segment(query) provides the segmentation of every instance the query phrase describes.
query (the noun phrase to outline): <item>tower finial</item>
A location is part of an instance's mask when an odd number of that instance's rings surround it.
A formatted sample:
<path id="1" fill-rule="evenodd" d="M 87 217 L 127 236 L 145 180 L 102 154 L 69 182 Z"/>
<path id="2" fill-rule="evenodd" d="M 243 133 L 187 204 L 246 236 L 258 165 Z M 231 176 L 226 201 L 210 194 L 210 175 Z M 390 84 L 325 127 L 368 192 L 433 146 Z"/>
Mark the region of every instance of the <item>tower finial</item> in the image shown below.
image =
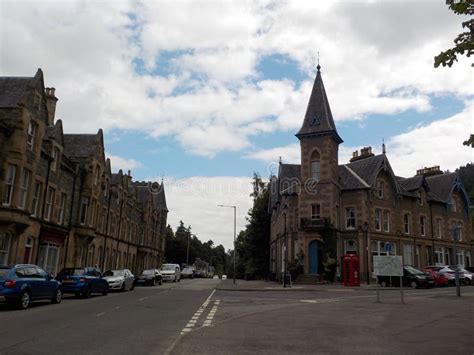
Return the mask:
<path id="1" fill-rule="evenodd" d="M 318 54 L 317 59 L 318 62 L 317 67 L 316 66 L 318 73 L 320 71 L 321 67 L 319 63 L 319 51 L 316 53 Z"/>
<path id="2" fill-rule="evenodd" d="M 382 153 L 385 154 L 386 154 L 386 147 L 384 141 L 384 139 L 382 139 L 383 144 L 382 145 Z"/>
<path id="3" fill-rule="evenodd" d="M 279 164 L 282 164 L 282 158 L 280 155 L 279 160 Z"/>

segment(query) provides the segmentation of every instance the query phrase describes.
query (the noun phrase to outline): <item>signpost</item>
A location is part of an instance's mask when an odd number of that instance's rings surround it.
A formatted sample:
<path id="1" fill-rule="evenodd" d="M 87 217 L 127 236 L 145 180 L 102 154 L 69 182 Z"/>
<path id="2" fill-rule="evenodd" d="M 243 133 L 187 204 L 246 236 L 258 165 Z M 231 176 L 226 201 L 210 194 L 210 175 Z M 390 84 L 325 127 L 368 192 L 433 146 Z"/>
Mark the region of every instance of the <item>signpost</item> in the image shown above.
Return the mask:
<path id="1" fill-rule="evenodd" d="M 403 274 L 403 261 L 402 256 L 374 256 L 373 259 L 374 273 L 376 277 L 381 276 L 398 276 L 400 279 L 400 283 L 401 303 L 404 304 L 403 289 L 403 284 L 402 280 Z M 378 278 L 376 283 L 377 297 L 377 302 L 381 302 L 380 301 Z M 385 248 L 387 249 L 387 243 Z M 391 249 L 391 243 L 390 246 Z"/>

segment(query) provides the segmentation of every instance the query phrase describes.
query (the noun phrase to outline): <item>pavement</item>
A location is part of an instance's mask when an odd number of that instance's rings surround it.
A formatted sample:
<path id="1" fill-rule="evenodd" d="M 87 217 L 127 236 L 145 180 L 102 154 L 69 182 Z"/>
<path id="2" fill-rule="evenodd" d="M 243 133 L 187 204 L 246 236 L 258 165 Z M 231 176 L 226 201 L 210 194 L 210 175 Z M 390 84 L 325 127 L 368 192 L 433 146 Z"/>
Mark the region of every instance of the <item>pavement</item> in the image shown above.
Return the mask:
<path id="1" fill-rule="evenodd" d="M 474 354 L 474 348 L 474 287 L 462 287 L 462 298 L 455 297 L 455 288 L 404 291 L 405 304 L 400 304 L 400 292 L 388 289 L 380 293 L 380 304 L 372 290 L 361 288 L 346 288 L 336 285 L 312 285 L 282 290 L 281 284 L 238 280 L 235 287 L 230 280 L 194 279 L 152 287 L 138 287 L 133 291 L 93 297 L 87 300 L 68 297 L 59 305 L 51 305 L 47 302 L 38 302 L 26 311 L 14 310 L 0 303 L 0 354 L 247 354 L 418 354 Z"/>

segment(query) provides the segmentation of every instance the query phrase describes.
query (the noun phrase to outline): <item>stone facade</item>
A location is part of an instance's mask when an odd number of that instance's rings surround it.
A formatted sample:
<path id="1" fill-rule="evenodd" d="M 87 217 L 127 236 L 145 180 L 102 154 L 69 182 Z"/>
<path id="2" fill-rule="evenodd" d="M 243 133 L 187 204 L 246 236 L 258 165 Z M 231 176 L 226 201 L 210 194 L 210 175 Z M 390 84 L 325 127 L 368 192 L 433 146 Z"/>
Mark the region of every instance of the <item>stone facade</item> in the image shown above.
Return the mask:
<path id="1" fill-rule="evenodd" d="M 0 77 L 0 194 L 2 198 L 0 209 L 0 264 L 36 263 L 55 275 L 62 267 L 97 266 L 103 269 L 112 268 L 130 268 L 134 273 L 146 268 L 159 267 L 164 256 L 165 230 L 168 212 L 163 182 L 132 182 L 131 173 L 125 174 L 120 170 L 117 174 L 112 174 L 110 160 L 105 158 L 102 129 L 95 134 L 64 134 L 61 120 L 55 120 L 54 113 L 57 100 L 54 89 L 44 87 L 43 72 L 39 69 L 35 76 L 26 78 L 10 77 Z"/>
<path id="2" fill-rule="evenodd" d="M 372 256 L 392 254 L 403 255 L 405 264 L 420 268 L 435 264 L 460 264 L 466 266 L 473 266 L 474 248 L 473 227 L 471 221 L 472 207 L 458 174 L 444 173 L 437 167 L 421 169 L 411 179 L 395 176 L 383 147 L 383 154 L 374 155 L 369 146 L 356 153 L 348 164 L 338 165 L 338 147 L 342 140 L 339 136 L 333 120 L 319 68 L 302 127 L 297 135 L 301 148 L 301 165 L 280 163 L 278 176 L 272 177 L 270 182 L 271 194 L 269 209 L 271 217 L 270 269 L 278 276 L 287 265 L 302 265 L 305 274 L 325 274 L 324 257 L 321 251 L 324 242 L 323 231 L 329 228 L 337 246 L 337 273 L 340 277 L 342 256 L 346 254 L 359 254 L 361 280 L 372 279 Z M 458 254 L 454 255 L 452 232 L 453 225 L 460 227 L 461 240 L 458 244 Z"/>

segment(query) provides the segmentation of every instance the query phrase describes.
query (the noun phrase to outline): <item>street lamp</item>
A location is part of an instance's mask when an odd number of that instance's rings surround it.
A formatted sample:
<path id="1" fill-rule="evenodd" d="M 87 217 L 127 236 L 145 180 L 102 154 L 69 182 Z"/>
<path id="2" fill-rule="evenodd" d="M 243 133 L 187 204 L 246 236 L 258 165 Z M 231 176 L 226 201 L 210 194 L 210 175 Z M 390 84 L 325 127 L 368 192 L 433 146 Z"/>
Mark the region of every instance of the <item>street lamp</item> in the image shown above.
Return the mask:
<path id="1" fill-rule="evenodd" d="M 191 236 L 196 237 L 196 235 L 194 234 L 190 234 L 188 230 L 187 250 L 186 259 L 186 266 L 189 266 L 189 252 L 190 242 L 190 238 Z"/>
<path id="2" fill-rule="evenodd" d="M 369 253 L 368 236 L 368 232 L 369 226 L 367 220 L 363 225 L 362 230 L 363 230 L 365 234 L 366 258 L 365 257 L 366 281 L 368 285 L 370 283 L 369 276 Z"/>
<path id="3" fill-rule="evenodd" d="M 456 294 L 459 298 L 461 295 L 460 289 L 459 270 L 459 266 L 457 258 L 457 242 L 459 239 L 459 230 L 460 232 L 461 227 L 457 225 L 453 225 L 453 227 L 449 229 L 450 233 L 451 233 L 453 238 L 453 242 L 454 258 L 456 263 L 455 266 L 455 276 Z"/>
<path id="4" fill-rule="evenodd" d="M 236 206 L 228 205 L 218 205 L 218 207 L 231 208 L 235 209 L 234 210 L 234 240 L 233 242 L 234 246 L 233 265 L 233 284 L 237 283 L 236 282 L 236 275 L 235 277 L 236 271 Z"/>

